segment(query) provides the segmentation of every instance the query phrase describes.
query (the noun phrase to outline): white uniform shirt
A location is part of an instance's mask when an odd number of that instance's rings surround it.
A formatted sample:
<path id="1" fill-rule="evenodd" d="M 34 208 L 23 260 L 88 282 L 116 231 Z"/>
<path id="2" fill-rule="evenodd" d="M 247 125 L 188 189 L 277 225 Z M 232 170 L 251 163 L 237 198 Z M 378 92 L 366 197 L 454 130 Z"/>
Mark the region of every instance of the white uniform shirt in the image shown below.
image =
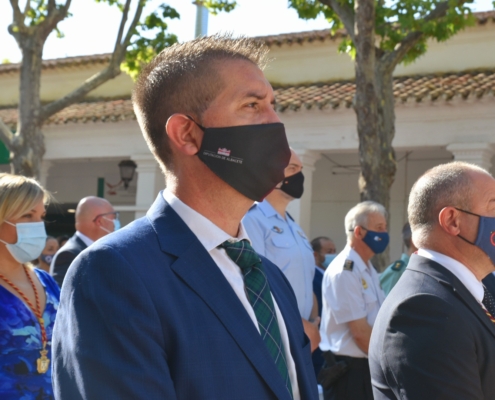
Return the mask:
<path id="1" fill-rule="evenodd" d="M 93 240 L 89 238 L 85 235 L 78 231 L 75 232 L 75 233 L 84 243 L 87 247 L 88 247 L 95 242 Z"/>
<path id="2" fill-rule="evenodd" d="M 242 221 L 252 241 L 252 245 L 256 252 L 264 256 L 280 268 L 291 285 L 295 295 L 301 317 L 308 320 L 313 307 L 313 288 L 312 284 L 315 272 L 314 256 L 311 245 L 301 227 L 288 216 L 284 219 L 266 199 L 262 203 L 257 203 L 251 208 Z"/>
<path id="3" fill-rule="evenodd" d="M 243 276 L 239 266 L 228 256 L 224 249 L 219 249 L 218 246 L 227 240 L 232 239 L 240 240 L 245 239 L 250 241 L 242 223 L 240 224 L 238 236 L 233 238 L 209 220 L 185 204 L 172 193 L 166 189 L 163 192 L 163 197 L 189 228 L 202 244 L 225 277 L 249 315 L 259 333 L 259 328 L 255 313 L 245 293 Z M 300 400 L 300 395 L 295 364 L 290 351 L 290 344 L 286 326 L 282 315 L 275 299 L 272 294 L 273 301 L 283 343 L 285 350 L 288 370 L 292 388 L 294 400 Z"/>
<path id="4" fill-rule="evenodd" d="M 351 334 L 348 322 L 365 318 L 370 326 L 373 326 L 380 307 L 384 300 L 385 296 L 380 286 L 377 272 L 369 261 L 367 266 L 357 253 L 348 244 L 344 249 L 331 263 L 324 273 L 322 288 L 322 299 L 323 307 L 320 328 L 321 342 L 319 347 L 323 351 L 329 350 L 338 355 L 360 358 L 367 358 L 366 354 L 356 344 Z M 353 262 L 352 269 L 343 269 L 347 259 Z"/>

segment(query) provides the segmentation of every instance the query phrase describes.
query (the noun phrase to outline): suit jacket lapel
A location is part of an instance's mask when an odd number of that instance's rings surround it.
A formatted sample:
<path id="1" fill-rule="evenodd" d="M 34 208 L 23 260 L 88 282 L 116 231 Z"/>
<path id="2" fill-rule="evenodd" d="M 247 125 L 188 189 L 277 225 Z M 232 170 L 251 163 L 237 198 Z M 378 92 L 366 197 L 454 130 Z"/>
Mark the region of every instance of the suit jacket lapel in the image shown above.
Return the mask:
<path id="1" fill-rule="evenodd" d="M 172 270 L 204 301 L 236 342 L 247 358 L 279 399 L 290 398 L 278 371 L 260 335 L 236 294 L 222 273 L 209 254 L 199 241 L 182 220 L 165 201 L 161 192 L 147 215 L 158 237 L 162 251 L 176 256 L 177 260 L 171 265 Z"/>
<path id="2" fill-rule="evenodd" d="M 431 260 L 429 260 L 419 256 L 414 256 L 413 260 L 419 257 L 423 260 L 418 263 L 414 263 L 413 265 L 408 265 L 408 269 L 414 270 L 428 274 L 444 286 L 451 288 L 455 296 L 457 296 L 476 316 L 480 321 L 489 331 L 495 338 L 495 325 L 487 316 L 482 307 L 468 290 L 457 277 L 441 265 Z"/>

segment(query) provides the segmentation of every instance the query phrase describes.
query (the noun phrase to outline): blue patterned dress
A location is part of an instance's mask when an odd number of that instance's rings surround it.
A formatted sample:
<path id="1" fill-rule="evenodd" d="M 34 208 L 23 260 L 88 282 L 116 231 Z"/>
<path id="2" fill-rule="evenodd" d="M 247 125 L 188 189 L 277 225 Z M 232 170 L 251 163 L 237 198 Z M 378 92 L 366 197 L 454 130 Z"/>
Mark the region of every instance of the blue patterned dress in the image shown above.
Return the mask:
<path id="1" fill-rule="evenodd" d="M 38 374 L 35 361 L 40 357 L 41 341 L 41 333 L 39 324 L 34 314 L 20 299 L 0 285 L 0 400 L 40 400 L 53 399 L 53 393 L 51 379 L 51 362 L 50 367 L 46 374 Z M 51 361 L 51 341 L 54 322 L 59 303 L 60 291 L 55 281 L 45 272 L 39 269 L 34 269 L 37 276 L 45 290 L 46 296 L 46 305 L 43 316 L 48 342 L 47 348 L 48 352 L 48 357 Z"/>

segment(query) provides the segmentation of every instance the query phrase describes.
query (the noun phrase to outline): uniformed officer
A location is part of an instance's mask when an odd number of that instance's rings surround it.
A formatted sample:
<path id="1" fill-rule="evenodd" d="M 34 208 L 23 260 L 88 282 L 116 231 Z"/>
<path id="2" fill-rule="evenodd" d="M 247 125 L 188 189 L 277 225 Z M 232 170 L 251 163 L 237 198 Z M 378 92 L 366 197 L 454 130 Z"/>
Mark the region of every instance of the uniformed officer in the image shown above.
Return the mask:
<path id="1" fill-rule="evenodd" d="M 367 356 L 372 327 L 380 307 L 385 297 L 379 283 L 378 275 L 370 261 L 373 255 L 383 252 L 388 245 L 389 237 L 387 232 L 386 211 L 381 204 L 367 200 L 352 208 L 345 217 L 345 227 L 347 235 L 347 245 L 332 262 L 324 273 L 322 288 L 323 307 L 320 331 L 321 337 L 320 349 L 324 352 L 329 351 L 333 352 L 337 362 L 344 362 L 348 367 L 348 371 L 330 387 L 324 388 L 325 399 L 373 400 L 369 366 Z"/>
<path id="2" fill-rule="evenodd" d="M 317 303 L 313 294 L 312 285 L 315 269 L 315 265 L 312 247 L 302 229 L 290 216 L 286 211 L 288 204 L 293 200 L 302 196 L 304 179 L 302 172 L 302 163 L 295 152 L 291 149 L 291 159 L 285 170 L 285 179 L 267 196 L 263 202 L 254 204 L 242 221 L 254 248 L 258 253 L 266 257 L 281 269 L 293 288 L 306 333 L 311 341 L 312 351 L 317 347 L 320 339 L 318 329 L 319 320 Z"/>
<path id="3" fill-rule="evenodd" d="M 406 268 L 408 264 L 411 254 L 418 250 L 412 242 L 412 234 L 410 225 L 407 223 L 403 226 L 402 233 L 403 241 L 406 251 L 406 252 L 402 254 L 400 259 L 395 261 L 391 264 L 384 270 L 380 276 L 380 283 L 382 288 L 386 295 L 388 295 L 399 279 L 402 275 Z"/>

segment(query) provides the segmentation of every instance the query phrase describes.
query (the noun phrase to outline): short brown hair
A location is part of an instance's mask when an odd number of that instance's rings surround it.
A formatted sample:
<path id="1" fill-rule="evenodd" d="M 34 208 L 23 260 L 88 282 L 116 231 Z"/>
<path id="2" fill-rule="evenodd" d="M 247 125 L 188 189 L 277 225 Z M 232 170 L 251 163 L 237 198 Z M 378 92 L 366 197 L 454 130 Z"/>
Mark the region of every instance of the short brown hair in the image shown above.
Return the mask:
<path id="1" fill-rule="evenodd" d="M 220 92 L 223 86 L 218 69 L 220 62 L 230 60 L 243 60 L 253 63 L 262 69 L 265 65 L 268 48 L 261 42 L 244 37 L 234 38 L 230 35 L 217 35 L 199 38 L 185 43 L 177 44 L 165 49 L 150 62 L 142 71 L 135 85 L 132 98 L 135 112 L 141 129 L 150 149 L 164 167 L 171 169 L 171 151 L 165 128 L 166 123 L 170 116 L 176 113 L 190 114 L 200 120 L 203 113 Z"/>

